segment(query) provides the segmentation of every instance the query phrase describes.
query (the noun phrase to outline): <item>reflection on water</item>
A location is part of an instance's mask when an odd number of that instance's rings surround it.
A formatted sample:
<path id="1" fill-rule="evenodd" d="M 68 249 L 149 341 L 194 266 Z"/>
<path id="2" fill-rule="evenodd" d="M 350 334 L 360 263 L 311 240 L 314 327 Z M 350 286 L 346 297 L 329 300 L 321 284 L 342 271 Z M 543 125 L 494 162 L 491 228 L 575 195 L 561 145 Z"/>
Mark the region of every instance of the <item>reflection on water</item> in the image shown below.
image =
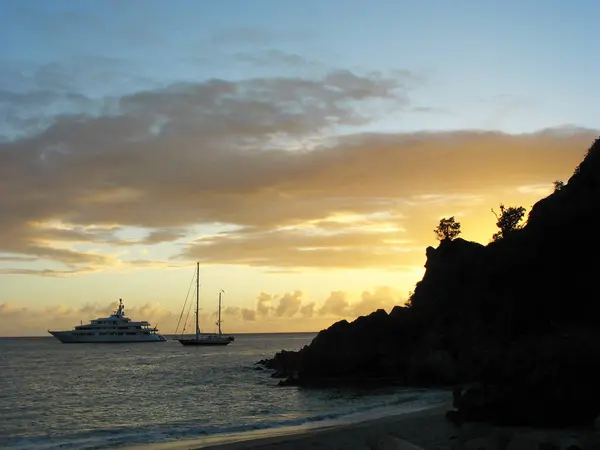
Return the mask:
<path id="1" fill-rule="evenodd" d="M 125 344 L 62 344 L 53 338 L 21 339 L 0 339 L 0 444 L 15 448 L 93 448 L 198 437 L 205 435 L 314 421 L 384 405 L 394 405 L 406 400 L 432 401 L 419 394 L 389 389 L 372 392 L 347 389 L 323 390 L 309 390 L 276 387 L 277 380 L 271 379 L 264 370 L 255 370 L 254 362 L 283 349 L 297 349 L 310 342 L 315 334 L 280 334 L 276 335 L 238 335 L 234 343 L 223 348 L 185 347 L 173 340 L 163 343 Z"/>

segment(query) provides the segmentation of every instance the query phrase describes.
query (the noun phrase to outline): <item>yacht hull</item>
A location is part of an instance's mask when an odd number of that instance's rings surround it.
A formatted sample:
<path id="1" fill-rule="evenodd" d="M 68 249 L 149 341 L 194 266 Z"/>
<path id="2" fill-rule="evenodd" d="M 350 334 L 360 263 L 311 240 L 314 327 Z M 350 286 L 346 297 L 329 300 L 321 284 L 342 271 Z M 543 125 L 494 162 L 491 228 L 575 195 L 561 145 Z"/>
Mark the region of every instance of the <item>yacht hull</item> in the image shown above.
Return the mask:
<path id="1" fill-rule="evenodd" d="M 163 335 L 157 334 L 141 335 L 121 336 L 89 335 L 85 336 L 77 335 L 70 331 L 47 331 L 53 336 L 63 343 L 133 343 L 156 342 L 165 342 L 168 340 Z"/>

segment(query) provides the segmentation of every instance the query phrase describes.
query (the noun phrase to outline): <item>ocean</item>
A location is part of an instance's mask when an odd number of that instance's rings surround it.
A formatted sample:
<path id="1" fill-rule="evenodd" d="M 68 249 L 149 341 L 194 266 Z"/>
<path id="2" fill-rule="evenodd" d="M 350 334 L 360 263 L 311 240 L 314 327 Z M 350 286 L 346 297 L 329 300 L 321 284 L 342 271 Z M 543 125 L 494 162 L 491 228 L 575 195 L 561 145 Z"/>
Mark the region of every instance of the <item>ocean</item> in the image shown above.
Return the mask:
<path id="1" fill-rule="evenodd" d="M 439 404 L 448 399 L 448 392 L 391 388 L 364 390 L 348 388 L 326 389 L 303 389 L 295 387 L 279 387 L 268 371 L 256 370 L 255 362 L 283 350 L 296 350 L 311 342 L 316 333 L 256 334 L 237 335 L 233 343 L 224 347 L 185 347 L 171 338 L 164 343 L 112 344 L 63 344 L 52 337 L 28 338 L 0 338 L 0 449 L 75 449 L 88 450 L 165 443 L 182 440 L 208 440 L 231 439 L 256 430 L 273 430 L 298 427 L 316 427 L 416 410 Z"/>

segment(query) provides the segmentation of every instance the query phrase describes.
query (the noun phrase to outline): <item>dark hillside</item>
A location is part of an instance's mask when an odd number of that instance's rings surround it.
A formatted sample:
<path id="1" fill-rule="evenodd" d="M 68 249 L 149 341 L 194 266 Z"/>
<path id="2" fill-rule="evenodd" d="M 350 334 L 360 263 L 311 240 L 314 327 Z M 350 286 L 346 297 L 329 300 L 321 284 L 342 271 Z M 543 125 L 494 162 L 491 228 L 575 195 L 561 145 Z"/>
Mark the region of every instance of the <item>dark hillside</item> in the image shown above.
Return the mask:
<path id="1" fill-rule="evenodd" d="M 435 386 L 477 382 L 480 387 L 471 389 L 458 402 L 458 417 L 516 424 L 559 425 L 590 422 L 600 411 L 600 300 L 597 293 L 600 276 L 600 140 L 596 140 L 568 183 L 534 205 L 523 228 L 485 246 L 460 239 L 442 241 L 437 248 L 427 247 L 426 273 L 416 287 L 409 307 L 396 307 L 389 315 L 381 310 L 350 323 L 340 322 L 321 332 L 310 345 L 297 352 L 286 352 L 262 363 L 272 368 L 289 384 L 310 385 L 340 383 L 400 383 L 408 385 Z"/>

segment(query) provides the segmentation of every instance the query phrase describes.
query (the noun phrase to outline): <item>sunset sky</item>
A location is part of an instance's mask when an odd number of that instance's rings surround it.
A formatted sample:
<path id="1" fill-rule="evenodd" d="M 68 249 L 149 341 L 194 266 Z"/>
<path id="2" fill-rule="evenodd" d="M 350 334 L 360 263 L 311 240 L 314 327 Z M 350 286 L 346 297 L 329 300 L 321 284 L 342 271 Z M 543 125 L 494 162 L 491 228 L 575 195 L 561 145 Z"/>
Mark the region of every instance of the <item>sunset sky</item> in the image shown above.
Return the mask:
<path id="1" fill-rule="evenodd" d="M 462 224 L 464 238 L 487 244 L 496 228 L 491 208 L 501 203 L 528 208 L 551 191 L 554 179 L 567 180 L 597 134 L 600 112 L 594 92 L 600 78 L 600 63 L 594 54 L 600 33 L 596 23 L 600 4 L 593 1 L 523 0 L 305 1 L 0 0 L 0 243 L 0 336 L 44 335 L 47 329 L 67 329 L 108 312 L 121 297 L 131 318 L 157 323 L 162 332 L 173 333 L 198 260 L 201 264 L 201 328 L 212 332 L 218 292 L 224 288 L 224 330 L 230 332 L 317 331 L 339 320 L 402 304 L 424 273 L 425 247 L 437 244 L 432 231 L 441 217 L 454 215 Z"/>

